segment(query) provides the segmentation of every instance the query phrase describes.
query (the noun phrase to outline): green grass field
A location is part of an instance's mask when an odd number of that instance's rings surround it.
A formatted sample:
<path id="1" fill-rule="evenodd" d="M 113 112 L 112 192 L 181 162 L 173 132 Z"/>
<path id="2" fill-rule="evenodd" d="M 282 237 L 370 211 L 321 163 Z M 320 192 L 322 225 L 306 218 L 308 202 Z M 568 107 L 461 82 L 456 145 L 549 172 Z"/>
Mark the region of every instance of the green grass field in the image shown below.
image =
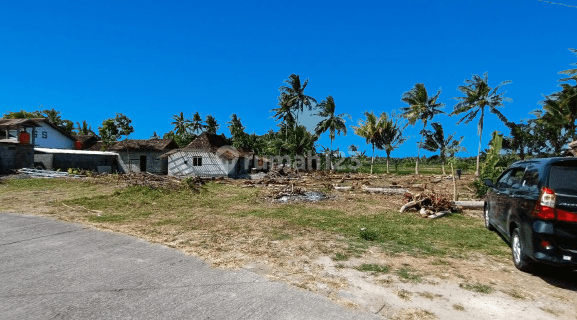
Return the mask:
<path id="1" fill-rule="evenodd" d="M 418 255 L 429 255 L 459 257 L 475 252 L 497 256 L 507 256 L 509 251 L 505 243 L 493 233 L 485 230 L 481 219 L 456 214 L 440 219 L 424 219 L 411 214 L 404 214 L 384 209 L 367 212 L 367 208 L 380 202 L 373 199 L 359 199 L 355 203 L 338 200 L 309 204 L 268 204 L 258 200 L 259 189 L 208 183 L 200 193 L 154 191 L 144 187 L 132 187 L 111 192 L 103 191 L 103 186 L 89 182 L 37 179 L 7 181 L 0 189 L 0 210 L 14 208 L 3 208 L 4 198 L 52 190 L 67 190 L 68 194 L 59 200 L 51 203 L 56 213 L 63 205 L 101 211 L 100 216 L 90 212 L 81 213 L 81 218 L 93 223 L 105 225 L 141 225 L 146 232 L 158 233 L 168 226 L 179 230 L 201 228 L 207 232 L 220 232 L 223 223 L 231 234 L 252 228 L 255 221 L 274 222 L 273 227 L 266 227 L 271 239 L 283 241 L 300 237 L 310 228 L 344 236 L 350 244 L 347 252 L 332 252 L 350 256 L 358 254 L 370 246 L 379 246 L 386 252 L 393 254 L 402 252 Z"/>

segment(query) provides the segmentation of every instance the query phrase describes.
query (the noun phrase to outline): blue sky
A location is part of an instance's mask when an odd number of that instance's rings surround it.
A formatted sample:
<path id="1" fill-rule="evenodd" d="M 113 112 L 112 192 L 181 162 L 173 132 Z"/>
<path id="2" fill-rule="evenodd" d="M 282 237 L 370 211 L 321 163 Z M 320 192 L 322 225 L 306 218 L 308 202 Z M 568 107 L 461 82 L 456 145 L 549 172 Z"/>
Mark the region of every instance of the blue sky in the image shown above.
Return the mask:
<path id="1" fill-rule="evenodd" d="M 40 105 L 62 111 L 63 118 L 79 121 L 87 120 L 95 130 L 105 120 L 120 111 L 132 119 L 135 130 L 132 138 L 147 138 L 155 131 L 160 135 L 171 130 L 171 117 L 182 110 L 189 117 L 197 110 L 204 116 L 212 113 L 221 125 L 220 132 L 230 135 L 225 123 L 236 112 L 250 133 L 263 134 L 276 126 L 269 110 L 276 107 L 279 86 L 292 72 L 310 80 L 306 92 L 320 101 L 330 94 L 334 97 L 338 113 L 348 112 L 354 119 L 347 124 L 354 125 L 366 110 L 378 113 L 403 107 L 400 95 L 422 81 L 432 95 L 442 87 L 441 101 L 447 104 L 444 110 L 450 113 L 456 101 L 449 99 L 460 94 L 455 89 L 474 74 L 489 72 L 489 84 L 495 85 L 504 80 L 514 81 L 503 88 L 513 101 L 500 110 L 513 121 L 529 117 L 528 112 L 537 108 L 542 96 L 558 90 L 558 71 L 568 69 L 577 59 L 567 48 L 577 48 L 576 18 L 577 9 L 533 0 L 490 1 L 290 1 L 117 1 L 12 1 L 2 3 L 0 14 L 0 112 L 37 109 Z M 440 116 L 434 120 L 443 124 L 447 133 L 458 132 L 471 156 L 477 152 L 476 123 L 455 126 L 456 118 Z M 392 156 L 416 156 L 419 128 L 409 127 L 405 133 L 413 137 Z M 342 149 L 353 143 L 366 149 L 365 141 L 350 130 L 346 137 L 338 136 L 334 144 Z M 483 148 L 493 130 L 508 131 L 493 114 L 486 116 Z M 312 128 L 318 119 L 301 115 L 300 120 Z M 329 146 L 328 132 L 318 143 Z M 563 0 L 566 4 L 577 5 L 577 0 Z"/>

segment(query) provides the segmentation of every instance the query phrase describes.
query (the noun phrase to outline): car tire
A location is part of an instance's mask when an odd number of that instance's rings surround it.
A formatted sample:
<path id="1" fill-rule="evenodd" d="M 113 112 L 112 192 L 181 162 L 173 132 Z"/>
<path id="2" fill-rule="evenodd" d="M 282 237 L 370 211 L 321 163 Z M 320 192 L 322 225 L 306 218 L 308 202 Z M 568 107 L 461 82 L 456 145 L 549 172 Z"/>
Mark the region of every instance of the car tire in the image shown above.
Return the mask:
<path id="1" fill-rule="evenodd" d="M 489 208 L 488 204 L 485 204 L 483 213 L 484 217 L 485 226 L 488 230 L 493 231 L 495 230 L 491 222 L 489 215 Z"/>
<path id="2" fill-rule="evenodd" d="M 521 271 L 527 272 L 533 270 L 534 265 L 534 261 L 525 254 L 526 250 L 525 251 L 523 243 L 521 240 L 521 235 L 519 229 L 515 228 L 511 235 L 511 242 L 512 254 L 513 260 L 515 267 Z"/>

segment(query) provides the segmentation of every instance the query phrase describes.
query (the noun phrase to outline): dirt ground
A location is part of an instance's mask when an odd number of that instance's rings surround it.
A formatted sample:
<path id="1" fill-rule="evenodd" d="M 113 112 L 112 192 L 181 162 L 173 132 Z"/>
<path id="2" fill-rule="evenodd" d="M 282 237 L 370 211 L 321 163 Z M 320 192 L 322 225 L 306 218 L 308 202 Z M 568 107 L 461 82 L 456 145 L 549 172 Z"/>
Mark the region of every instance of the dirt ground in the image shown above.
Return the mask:
<path id="1" fill-rule="evenodd" d="M 169 246 L 200 258 L 216 267 L 228 269 L 245 269 L 267 277 L 272 280 L 285 282 L 300 289 L 318 293 L 346 307 L 377 314 L 390 319 L 577 319 L 577 276 L 571 271 L 542 269 L 532 274 L 517 271 L 509 259 L 473 253 L 465 257 L 449 257 L 421 256 L 403 253 L 391 254 L 378 246 L 363 248 L 362 253 L 347 259 L 335 259 L 335 253 L 347 250 L 351 246 L 343 236 L 310 228 L 295 230 L 301 237 L 270 239 L 270 229 L 281 230 L 289 227 L 280 221 L 250 217 L 234 220 L 209 214 L 204 218 L 217 233 L 201 228 L 190 229 L 159 225 L 152 233 L 149 226 L 138 222 L 119 224 L 91 223 L 85 217 L 87 213 L 98 215 L 98 211 L 73 207 L 53 206 L 57 202 L 70 196 L 67 190 L 33 190 L 24 192 L 0 194 L 0 207 L 3 211 L 35 214 L 92 225 L 101 229 L 124 233 Z M 237 188 L 258 188 L 261 205 L 279 206 L 273 201 L 286 193 L 294 193 L 296 189 L 322 189 L 333 197 L 334 206 L 345 206 L 346 201 L 360 197 L 368 199 L 379 197 L 393 210 L 397 210 L 404 202 L 401 195 L 376 195 L 362 191 L 362 186 L 383 187 L 405 187 L 413 193 L 431 189 L 452 197 L 453 180 L 442 176 L 353 175 L 331 174 L 321 172 L 295 178 L 289 174 L 257 180 L 222 180 L 217 182 L 233 185 Z M 456 181 L 460 200 L 474 199 L 468 186 L 471 176 Z M 364 272 L 357 269 L 364 264 L 387 265 L 391 271 Z M 120 187 L 103 183 L 94 188 L 99 192 L 111 193 Z M 481 211 L 466 211 L 465 214 L 481 219 Z M 334 186 L 351 186 L 352 190 L 336 191 Z M 243 224 L 243 230 L 237 230 L 234 224 Z"/>

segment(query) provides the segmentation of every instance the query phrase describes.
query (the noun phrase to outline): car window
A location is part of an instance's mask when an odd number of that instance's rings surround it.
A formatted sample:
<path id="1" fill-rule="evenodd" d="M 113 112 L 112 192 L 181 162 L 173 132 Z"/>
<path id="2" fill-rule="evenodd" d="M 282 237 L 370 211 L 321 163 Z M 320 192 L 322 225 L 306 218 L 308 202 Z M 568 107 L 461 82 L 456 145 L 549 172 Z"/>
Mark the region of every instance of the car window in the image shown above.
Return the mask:
<path id="1" fill-rule="evenodd" d="M 565 165 L 555 165 L 551 167 L 549 175 L 549 187 L 556 192 L 564 194 L 577 195 L 577 166 Z"/>
<path id="2" fill-rule="evenodd" d="M 539 172 L 537 168 L 533 167 L 530 167 L 526 169 L 521 186 L 520 191 L 521 191 L 528 194 L 539 193 Z"/>
<path id="3" fill-rule="evenodd" d="M 497 189 L 504 189 L 509 187 L 508 183 L 511 172 L 511 170 L 509 170 L 497 181 L 496 186 Z"/>
<path id="4" fill-rule="evenodd" d="M 508 185 L 509 183 L 510 188 L 516 189 L 520 189 L 523 183 L 523 179 L 525 171 L 525 168 L 518 168 L 512 170 L 510 175 Z"/>

